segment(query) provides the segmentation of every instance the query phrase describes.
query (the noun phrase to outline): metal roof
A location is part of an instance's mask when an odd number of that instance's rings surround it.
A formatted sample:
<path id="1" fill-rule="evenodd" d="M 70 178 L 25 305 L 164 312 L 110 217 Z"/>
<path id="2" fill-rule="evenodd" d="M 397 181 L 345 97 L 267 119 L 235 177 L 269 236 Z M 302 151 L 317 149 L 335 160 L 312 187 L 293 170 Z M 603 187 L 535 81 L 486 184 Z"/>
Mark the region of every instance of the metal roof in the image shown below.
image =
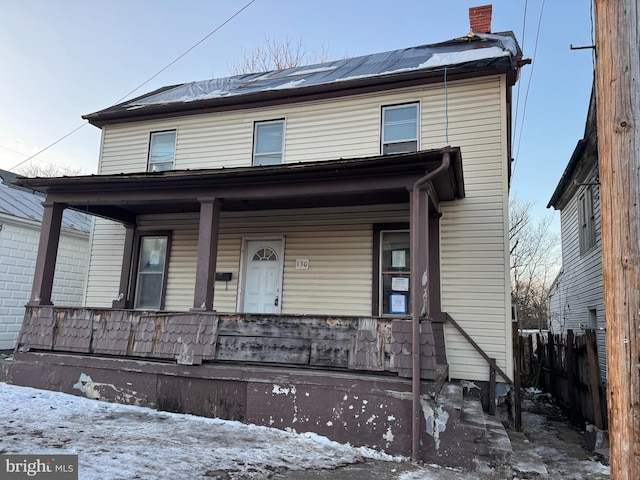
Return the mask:
<path id="1" fill-rule="evenodd" d="M 425 75 L 430 72 L 443 72 L 446 68 L 461 70 L 478 70 L 484 68 L 496 68 L 515 71 L 522 54 L 511 31 L 501 34 L 473 34 L 441 43 L 414 47 L 317 64 L 267 72 L 245 74 L 224 78 L 217 78 L 166 87 L 83 117 L 96 125 L 108 119 L 143 116 L 159 108 L 182 109 L 192 109 L 196 106 L 213 105 L 236 98 L 238 102 L 246 96 L 268 95 L 275 98 L 289 98 L 294 94 L 299 95 L 306 91 L 334 90 L 365 83 L 377 83 L 411 75 Z"/>
<path id="2" fill-rule="evenodd" d="M 0 184 L 0 214 L 4 214 L 19 218 L 41 222 L 44 210 L 42 204 L 45 199 L 45 195 L 27 188 L 17 186 L 10 182 L 18 178 L 24 178 L 14 173 L 0 169 L 0 177 L 2 181 Z M 85 214 L 75 211 L 66 209 L 63 215 L 62 222 L 62 228 L 65 229 L 88 233 L 91 226 L 91 217 Z"/>

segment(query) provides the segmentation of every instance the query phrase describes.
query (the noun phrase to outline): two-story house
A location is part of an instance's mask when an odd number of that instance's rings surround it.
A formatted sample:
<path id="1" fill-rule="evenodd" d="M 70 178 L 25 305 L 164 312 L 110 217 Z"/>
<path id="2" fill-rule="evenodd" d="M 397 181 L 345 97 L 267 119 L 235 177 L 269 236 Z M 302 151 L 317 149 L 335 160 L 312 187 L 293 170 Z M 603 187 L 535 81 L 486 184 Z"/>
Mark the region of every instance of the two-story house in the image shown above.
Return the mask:
<path id="1" fill-rule="evenodd" d="M 547 206 L 561 211 L 562 269 L 552 285 L 549 294 L 549 330 L 554 333 L 565 333 L 569 328 L 580 334 L 587 329 L 594 329 L 596 336 L 601 380 L 606 380 L 605 320 L 603 288 L 599 179 L 595 94 L 592 92 L 583 139 L 579 141 L 555 190 Z"/>
<path id="2" fill-rule="evenodd" d="M 13 364 L 13 380 L 103 398 L 322 434 L 334 439 L 424 458 L 440 448 L 448 418 L 434 402 L 444 379 L 470 380 L 481 388 L 489 410 L 512 381 L 513 363 L 509 281 L 508 202 L 511 150 L 511 91 L 524 61 L 512 34 L 479 33 L 475 27 L 471 34 L 445 42 L 307 66 L 168 86 L 84 117 L 102 131 L 98 176 L 24 179 L 18 183 L 47 193 L 36 279 Z M 72 309 L 51 303 L 51 286 L 61 214 L 70 207 L 96 216 L 91 246 L 85 309 Z"/>

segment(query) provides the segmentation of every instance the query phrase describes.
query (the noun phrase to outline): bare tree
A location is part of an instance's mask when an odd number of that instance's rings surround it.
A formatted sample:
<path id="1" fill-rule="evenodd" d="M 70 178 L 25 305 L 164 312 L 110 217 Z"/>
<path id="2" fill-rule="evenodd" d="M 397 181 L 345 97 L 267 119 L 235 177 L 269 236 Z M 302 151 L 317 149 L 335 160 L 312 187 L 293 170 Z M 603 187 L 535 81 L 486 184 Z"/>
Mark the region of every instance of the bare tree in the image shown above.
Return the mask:
<path id="1" fill-rule="evenodd" d="M 559 249 L 560 240 L 559 235 L 551 231 L 552 216 L 547 216 L 534 222 L 531 217 L 532 202 L 524 202 L 515 197 L 510 200 L 509 231 L 511 266 L 512 300 L 516 306 L 521 328 L 548 328 L 547 298 L 550 287 L 559 269 L 560 254 Z"/>
<path id="2" fill-rule="evenodd" d="M 264 45 L 249 52 L 244 52 L 243 58 L 229 67 L 229 73 L 232 75 L 261 72 L 290 68 L 307 64 L 321 63 L 329 61 L 329 54 L 323 45 L 319 51 L 315 51 L 310 54 L 303 45 L 301 41 L 293 42 L 288 36 L 283 40 L 276 40 L 270 37 L 266 37 Z"/>
<path id="3" fill-rule="evenodd" d="M 82 174 L 82 168 L 74 168 L 68 165 L 61 165 L 49 163 L 42 163 L 30 162 L 19 168 L 16 173 L 28 177 L 50 177 L 73 176 Z"/>

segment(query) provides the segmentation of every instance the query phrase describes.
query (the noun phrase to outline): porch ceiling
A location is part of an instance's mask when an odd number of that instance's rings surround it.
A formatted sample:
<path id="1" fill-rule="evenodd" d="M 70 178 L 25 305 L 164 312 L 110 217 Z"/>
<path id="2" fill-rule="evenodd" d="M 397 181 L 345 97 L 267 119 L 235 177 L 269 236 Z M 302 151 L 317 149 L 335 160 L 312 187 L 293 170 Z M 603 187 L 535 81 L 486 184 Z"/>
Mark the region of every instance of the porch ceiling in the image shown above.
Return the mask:
<path id="1" fill-rule="evenodd" d="M 169 171 L 165 172 L 47 178 L 18 178 L 15 183 L 47 194 L 47 202 L 60 203 L 77 210 L 127 223 L 134 223 L 137 214 L 196 212 L 200 210 L 200 200 L 215 198 L 223 202 L 222 210 L 229 211 L 359 205 L 409 202 L 409 192 L 415 181 L 439 166 L 445 153 L 450 154 L 450 165 L 447 171 L 432 180 L 434 196 L 442 202 L 465 197 L 460 148 L 445 148 L 412 153 L 371 157 L 268 166 Z"/>

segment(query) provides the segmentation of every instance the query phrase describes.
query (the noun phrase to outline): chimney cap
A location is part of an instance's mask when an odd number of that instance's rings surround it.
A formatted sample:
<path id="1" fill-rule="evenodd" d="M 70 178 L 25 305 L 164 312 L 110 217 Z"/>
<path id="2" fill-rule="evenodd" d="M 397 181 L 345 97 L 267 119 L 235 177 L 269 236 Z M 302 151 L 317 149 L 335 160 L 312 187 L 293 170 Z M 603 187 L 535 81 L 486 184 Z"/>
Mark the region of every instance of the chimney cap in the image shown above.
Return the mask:
<path id="1" fill-rule="evenodd" d="M 492 5 L 488 3 L 488 5 L 473 7 L 469 8 L 469 15 L 470 29 L 472 33 L 491 33 Z"/>

